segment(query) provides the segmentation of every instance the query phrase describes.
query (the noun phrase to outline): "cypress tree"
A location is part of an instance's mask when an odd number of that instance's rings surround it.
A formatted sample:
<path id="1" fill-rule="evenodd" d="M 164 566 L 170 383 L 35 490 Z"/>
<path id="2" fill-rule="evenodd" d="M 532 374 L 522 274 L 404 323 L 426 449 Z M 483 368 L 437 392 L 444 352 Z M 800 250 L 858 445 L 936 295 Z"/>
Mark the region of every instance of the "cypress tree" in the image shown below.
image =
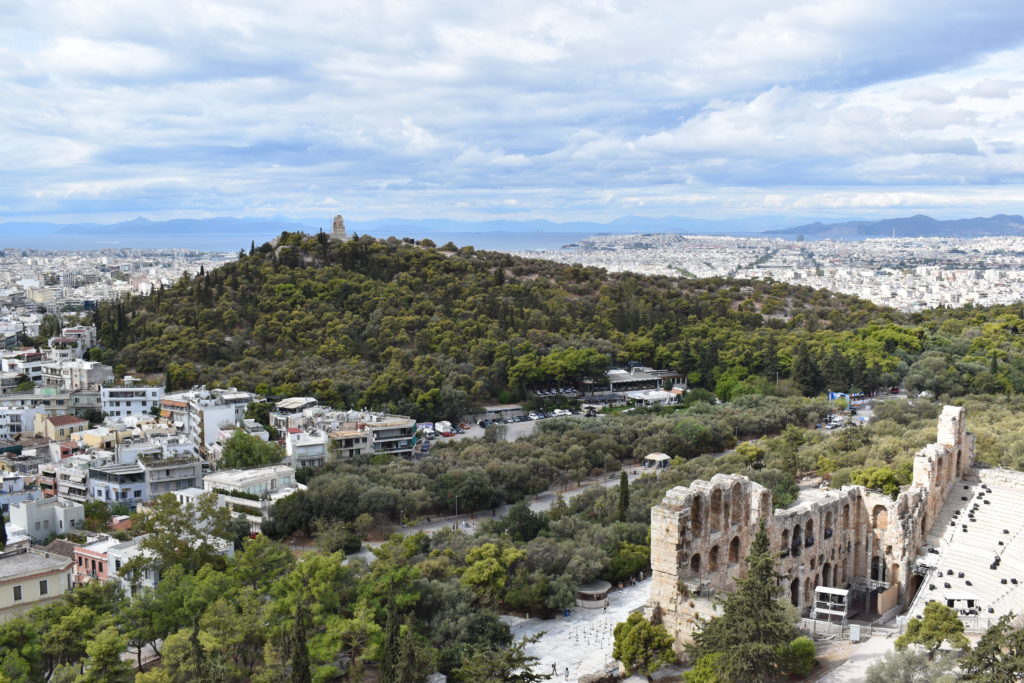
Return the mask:
<path id="1" fill-rule="evenodd" d="M 8 539 L 6 529 L 6 523 L 5 516 L 0 512 L 0 550 L 5 549 Z"/>
<path id="2" fill-rule="evenodd" d="M 381 647 L 380 660 L 381 664 L 380 671 L 380 683 L 400 683 L 398 676 L 399 671 L 400 643 L 400 626 L 398 608 L 392 595 L 385 606 L 384 641 Z"/>
<path id="3" fill-rule="evenodd" d="M 618 521 L 625 522 L 627 517 L 629 505 L 629 485 L 627 471 L 622 471 L 620 476 L 618 510 Z"/>
<path id="4" fill-rule="evenodd" d="M 746 562 L 747 570 L 745 577 L 737 579 L 737 590 L 723 601 L 721 615 L 704 622 L 695 634 L 692 649 L 697 658 L 720 653 L 717 661 L 723 680 L 740 681 L 755 683 L 775 680 L 783 672 L 789 643 L 799 634 L 791 621 L 788 608 L 779 600 L 781 575 L 776 570 L 776 556 L 771 550 L 763 520 L 751 544 Z"/>
<path id="5" fill-rule="evenodd" d="M 413 618 L 410 614 L 405 620 L 400 636 L 399 649 L 399 657 L 395 671 L 396 679 L 405 683 L 417 683 L 424 680 L 417 657 L 416 648 L 416 638 Z"/>

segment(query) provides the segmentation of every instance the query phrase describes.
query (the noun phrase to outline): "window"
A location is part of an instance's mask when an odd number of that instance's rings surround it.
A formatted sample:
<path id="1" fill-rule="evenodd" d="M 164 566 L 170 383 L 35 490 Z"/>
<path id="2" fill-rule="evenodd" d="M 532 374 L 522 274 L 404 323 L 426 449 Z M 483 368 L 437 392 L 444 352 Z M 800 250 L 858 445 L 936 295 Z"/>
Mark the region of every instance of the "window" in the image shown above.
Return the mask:
<path id="1" fill-rule="evenodd" d="M 141 498 L 142 496 L 142 491 L 140 490 L 136 490 L 134 493 L 134 497 L 137 498 Z"/>
<path id="2" fill-rule="evenodd" d="M 103 573 L 104 571 L 104 565 L 102 561 L 98 564 L 99 573 Z"/>
<path id="3" fill-rule="evenodd" d="M 41 580 L 39 583 L 39 594 L 42 596 L 48 593 L 48 580 Z"/>
<path id="4" fill-rule="evenodd" d="M 41 526 L 41 522 L 37 521 L 35 523 L 35 530 L 40 530 Z"/>
<path id="5" fill-rule="evenodd" d="M 49 520 L 43 520 L 43 528 L 45 529 L 49 529 Z"/>
<path id="6" fill-rule="evenodd" d="M 19 585 L 15 585 L 13 587 L 13 591 L 14 601 L 18 601 L 22 600 L 22 587 Z"/>

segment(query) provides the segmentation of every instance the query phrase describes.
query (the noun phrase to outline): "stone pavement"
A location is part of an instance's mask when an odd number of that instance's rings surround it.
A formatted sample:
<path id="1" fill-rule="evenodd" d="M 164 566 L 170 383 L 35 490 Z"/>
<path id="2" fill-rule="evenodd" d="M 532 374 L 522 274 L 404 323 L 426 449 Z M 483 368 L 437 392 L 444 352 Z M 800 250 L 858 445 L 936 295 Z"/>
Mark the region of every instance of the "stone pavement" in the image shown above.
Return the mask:
<path id="1" fill-rule="evenodd" d="M 894 638 L 880 635 L 875 635 L 858 644 L 852 645 L 847 661 L 837 668 L 820 678 L 815 679 L 816 683 L 861 683 L 867 679 L 866 673 L 871 664 L 880 659 L 888 652 L 893 649 Z"/>
<path id="2" fill-rule="evenodd" d="M 610 592 L 607 612 L 603 609 L 572 608 L 569 617 L 560 616 L 550 620 L 518 618 L 506 615 L 501 619 L 510 625 L 514 639 L 518 640 L 525 636 L 543 634 L 539 640 L 528 647 L 526 652 L 541 659 L 535 671 L 550 673 L 554 664 L 558 675 L 551 681 L 577 681 L 580 676 L 608 670 L 618 670 L 618 663 L 612 659 L 613 631 L 616 624 L 626 620 L 630 612 L 643 606 L 649 597 L 651 581 L 646 579 L 634 585 Z"/>

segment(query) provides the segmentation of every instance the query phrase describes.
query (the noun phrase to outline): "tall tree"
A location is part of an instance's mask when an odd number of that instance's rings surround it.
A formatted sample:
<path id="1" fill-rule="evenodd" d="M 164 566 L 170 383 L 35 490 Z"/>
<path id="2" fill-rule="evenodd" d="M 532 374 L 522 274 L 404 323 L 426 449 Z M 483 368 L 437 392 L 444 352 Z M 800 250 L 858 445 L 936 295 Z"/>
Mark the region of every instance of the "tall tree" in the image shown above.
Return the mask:
<path id="1" fill-rule="evenodd" d="M 824 387 L 824 383 L 815 356 L 804 341 L 800 341 L 795 347 L 791 369 L 791 378 L 803 395 L 811 397 L 821 392 Z"/>
<path id="2" fill-rule="evenodd" d="M 694 637 L 691 649 L 697 658 L 721 652 L 718 662 L 723 677 L 727 680 L 746 681 L 753 683 L 771 681 L 784 672 L 790 642 L 798 635 L 787 607 L 779 600 L 781 575 L 776 568 L 777 559 L 770 546 L 763 520 L 752 542 L 746 562 L 746 575 L 737 580 L 737 590 L 723 601 L 721 615 L 702 623 Z"/>
<path id="3" fill-rule="evenodd" d="M 626 522 L 629 508 L 629 496 L 630 498 L 628 475 L 624 469 L 620 475 L 619 492 L 617 516 L 619 522 Z"/>

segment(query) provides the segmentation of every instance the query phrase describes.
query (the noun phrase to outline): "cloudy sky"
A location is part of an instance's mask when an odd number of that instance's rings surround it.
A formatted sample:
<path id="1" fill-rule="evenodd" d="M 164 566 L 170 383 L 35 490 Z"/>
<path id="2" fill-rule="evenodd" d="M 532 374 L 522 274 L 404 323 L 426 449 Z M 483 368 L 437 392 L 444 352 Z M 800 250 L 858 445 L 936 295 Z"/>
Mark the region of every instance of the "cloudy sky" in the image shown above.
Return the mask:
<path id="1" fill-rule="evenodd" d="M 765 0 L 598 0 L 591 2 L 424 2 L 281 0 L 2 0 L 0 9 L 0 220 L 88 220 L 220 216 L 315 216 L 340 212 L 353 219 L 385 217 L 612 219 L 624 215 L 881 217 L 923 212 L 940 217 L 1024 212 L 1024 2 L 988 0 Z"/>

